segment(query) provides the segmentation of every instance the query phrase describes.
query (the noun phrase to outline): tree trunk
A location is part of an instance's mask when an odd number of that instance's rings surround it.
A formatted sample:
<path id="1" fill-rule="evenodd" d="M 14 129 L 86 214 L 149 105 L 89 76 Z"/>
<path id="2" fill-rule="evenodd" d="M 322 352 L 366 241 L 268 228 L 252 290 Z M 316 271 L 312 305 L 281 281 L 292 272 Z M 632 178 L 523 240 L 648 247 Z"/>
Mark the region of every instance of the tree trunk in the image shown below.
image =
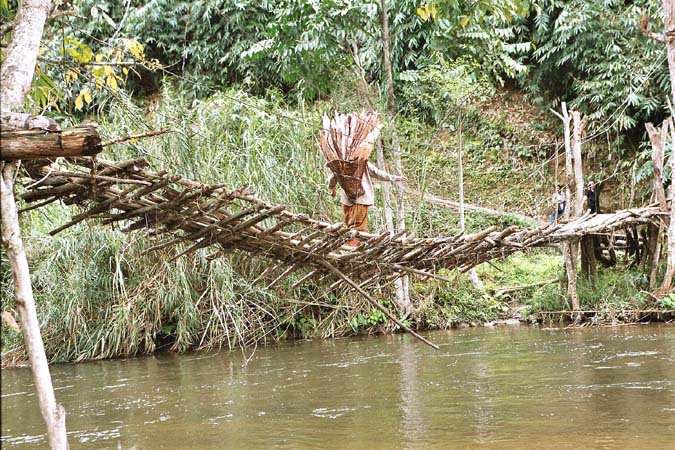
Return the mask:
<path id="1" fill-rule="evenodd" d="M 654 241 L 652 259 L 650 263 L 651 265 L 651 269 L 649 281 L 649 287 L 650 291 L 654 290 L 657 284 L 657 279 L 658 275 L 661 252 L 662 242 L 662 233 L 664 229 L 662 225 L 653 228 L 656 230 L 653 237 Z"/>
<path id="2" fill-rule="evenodd" d="M 660 289 L 664 295 L 671 291 L 673 277 L 675 273 L 675 207 L 672 203 L 672 195 L 671 198 L 670 223 L 668 228 L 667 243 L 667 268 Z"/>
<path id="3" fill-rule="evenodd" d="M 572 203 L 571 188 L 574 184 L 573 155 L 571 141 L 571 131 L 570 127 L 571 121 L 571 117 L 568 112 L 566 103 L 562 101 L 562 115 L 552 110 L 552 112 L 562 120 L 564 125 L 564 134 L 566 173 L 566 184 L 565 189 L 568 205 L 565 209 L 564 218 L 567 219 L 571 216 Z M 579 301 L 576 288 L 578 242 L 573 240 L 562 244 L 563 256 L 563 263 L 565 267 L 567 275 L 568 283 L 567 289 L 572 308 L 575 312 L 579 310 Z M 575 321 L 580 318 L 575 315 Z"/>
<path id="4" fill-rule="evenodd" d="M 667 57 L 671 83 L 671 104 L 675 106 L 675 0 L 662 0 L 664 16 L 664 34 L 666 41 Z M 674 184 L 671 184 L 671 192 L 670 219 L 667 242 L 668 254 L 667 269 L 660 289 L 664 294 L 670 291 L 673 277 L 675 273 L 675 205 L 672 204 L 673 200 L 672 189 Z M 672 145 L 675 145 L 675 122 L 671 126 L 671 130 Z M 675 155 L 671 155 L 671 163 L 674 170 L 675 168 Z"/>
<path id="5" fill-rule="evenodd" d="M 675 0 L 662 0 L 662 4 L 664 15 L 664 34 L 666 41 L 667 57 L 671 83 L 671 104 L 675 106 Z"/>
<path id="6" fill-rule="evenodd" d="M 392 202 L 391 198 L 390 187 L 388 183 L 381 183 L 384 206 L 383 210 L 386 228 L 389 232 L 394 233 L 394 226 L 392 208 Z M 376 145 L 378 167 L 385 169 L 385 161 L 384 157 L 383 146 L 379 139 Z"/>
<path id="7" fill-rule="evenodd" d="M 654 176 L 654 191 L 662 211 L 668 211 L 667 201 L 665 191 L 663 187 L 663 171 L 665 147 L 668 137 L 669 119 L 663 122 L 660 133 L 657 130 L 652 123 L 645 124 L 652 146 L 652 156 Z"/>
<path id="8" fill-rule="evenodd" d="M 462 121 L 462 115 L 460 111 L 458 119 L 458 167 L 459 189 L 459 202 L 460 224 L 460 230 L 463 234 L 465 231 L 465 212 L 464 199 L 463 176 L 463 162 L 462 158 L 463 150 Z M 469 272 L 470 278 L 474 287 L 480 290 L 484 290 L 484 286 L 477 273 L 474 267 Z"/>
<path id="9" fill-rule="evenodd" d="M 394 173 L 398 175 L 402 175 L 402 170 L 399 139 L 396 133 L 395 124 L 395 118 L 396 114 L 395 105 L 395 96 L 390 53 L 391 42 L 390 37 L 386 0 L 381 0 L 381 22 L 383 38 L 383 46 L 384 70 L 386 78 L 387 102 L 387 109 L 391 119 L 392 147 L 392 155 L 394 166 Z M 404 317 L 408 317 L 412 313 L 413 309 L 409 294 L 408 276 L 397 279 L 395 283 L 397 303 L 404 313 Z M 400 183 L 396 185 L 397 197 L 397 227 L 398 231 L 405 231 L 405 209 L 403 200 L 404 192 L 404 186 Z"/>
<path id="10" fill-rule="evenodd" d="M 665 148 L 671 126 L 670 119 L 664 121 L 659 132 L 655 126 L 651 123 L 645 124 L 652 146 L 652 156 L 654 175 L 654 191 L 662 211 L 668 211 L 668 202 L 665 191 L 663 187 L 663 172 Z M 649 249 L 652 253 L 652 257 L 649 262 L 651 266 L 650 281 L 649 286 L 652 291 L 657 285 L 658 266 L 660 258 L 661 248 L 661 236 L 662 226 L 656 232 L 656 227 L 649 228 L 655 232 L 650 233 L 650 242 Z M 667 292 L 670 288 L 674 271 L 675 256 L 671 256 L 675 250 L 675 241 L 671 236 L 674 232 L 672 218 L 668 226 L 668 256 L 666 273 L 663 280 L 660 291 Z M 673 214 L 671 204 L 670 218 Z M 674 128 L 671 134 L 675 132 Z"/>
<path id="11" fill-rule="evenodd" d="M 574 127 L 573 138 L 573 143 L 572 147 L 574 167 L 575 185 L 574 215 L 579 218 L 583 213 L 584 189 L 581 150 L 581 143 L 585 122 L 578 111 L 572 111 L 573 129 Z"/>
<path id="12" fill-rule="evenodd" d="M 5 161 L 16 160 L 25 160 L 64 157 L 83 156 L 92 156 L 97 154 L 102 150 L 100 137 L 96 126 L 77 126 L 61 131 L 21 130 L 2 132 L 0 136 L 1 159 Z"/>
<path id="13" fill-rule="evenodd" d="M 52 449 L 67 449 L 68 445 L 65 425 L 65 411 L 62 406 L 56 403 L 48 364 L 40 331 L 31 284 L 28 264 L 22 241 L 13 189 L 15 164 L 11 163 L 5 163 L 2 172 L 2 180 L 0 181 L 2 218 L 2 243 L 11 267 L 14 280 L 15 301 L 20 317 L 22 332 L 37 391 L 39 404 L 42 415 L 47 425 L 47 432 L 49 444 Z"/>
<path id="14" fill-rule="evenodd" d="M 387 95 L 386 102 L 387 100 L 387 109 L 390 114 L 395 114 L 395 98 L 393 78 L 390 53 L 391 43 L 389 31 L 388 15 L 386 3 L 386 0 L 381 0 L 381 22 L 383 37 L 383 53 Z"/>
<path id="15" fill-rule="evenodd" d="M 571 130 L 570 128 L 571 118 L 568 112 L 565 102 L 561 102 L 562 114 L 559 113 L 551 109 L 552 112 L 563 121 L 564 129 L 565 161 L 566 176 L 565 181 L 565 193 L 568 205 L 565 209 L 563 216 L 566 220 L 570 217 L 571 203 L 572 198 L 571 195 L 571 187 L 574 181 L 573 174 L 573 159 L 571 145 Z"/>
<path id="16" fill-rule="evenodd" d="M 21 109 L 33 78 L 39 47 L 46 19 L 50 6 L 50 0 L 24 0 L 19 2 L 12 39 L 7 48 L 0 73 L 1 98 L 2 110 L 15 112 Z"/>
<path id="17" fill-rule="evenodd" d="M 51 449 L 67 449 L 68 445 L 65 424 L 65 412 L 62 406 L 56 403 L 48 364 L 40 331 L 30 279 L 28 264 L 21 237 L 18 215 L 13 190 L 15 173 L 19 162 L 1 162 L 0 191 L 0 206 L 2 213 L 2 243 L 7 255 L 14 279 L 15 301 L 20 316 L 22 332 L 36 387 L 39 407 L 47 428 L 47 438 Z M 0 72 L 0 103 L 5 111 L 16 111 L 21 109 L 33 78 L 41 38 L 50 5 L 50 0 L 23 0 L 18 7 L 12 39 L 7 48 Z"/>
<path id="18" fill-rule="evenodd" d="M 664 294 L 670 292 L 672 285 L 672 280 L 675 273 L 675 204 L 674 206 L 675 183 L 671 182 L 668 195 L 670 199 L 670 221 L 667 234 L 667 268 L 660 289 Z M 670 129 L 671 145 L 675 145 L 675 123 L 671 123 Z M 671 152 L 671 157 L 670 161 L 671 167 L 671 173 L 675 173 L 675 152 Z"/>

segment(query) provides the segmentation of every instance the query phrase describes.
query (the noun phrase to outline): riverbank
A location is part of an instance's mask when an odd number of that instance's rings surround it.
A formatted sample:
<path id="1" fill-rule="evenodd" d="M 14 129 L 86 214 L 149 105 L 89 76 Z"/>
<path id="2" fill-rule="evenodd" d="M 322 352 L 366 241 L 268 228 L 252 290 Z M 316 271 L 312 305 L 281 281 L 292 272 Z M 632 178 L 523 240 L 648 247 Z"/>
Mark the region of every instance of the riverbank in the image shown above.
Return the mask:
<path id="1" fill-rule="evenodd" d="M 516 311 L 523 311 L 526 307 L 522 305 L 495 319 L 483 321 L 455 319 L 447 322 L 447 326 L 443 328 L 427 326 L 416 327 L 417 332 L 429 332 L 447 330 L 458 330 L 470 328 L 487 328 L 511 326 L 540 327 L 561 326 L 573 328 L 594 327 L 611 327 L 653 323 L 675 324 L 675 309 L 611 310 L 581 311 L 577 313 L 570 311 L 543 311 L 524 317 Z M 3 353 L 1 363 L 1 369 L 19 368 L 28 366 L 23 350 L 17 346 L 5 351 L 4 341 L 7 337 L 7 330 L 3 330 Z M 344 336 L 325 337 L 325 341 L 340 338 L 357 338 L 364 335 L 385 335 L 402 334 L 401 330 L 392 328 L 389 323 L 382 323 L 378 326 L 362 326 L 352 333 Z M 169 336 L 164 336 L 164 342 L 158 342 L 153 352 L 115 355 L 102 359 L 115 359 L 136 356 L 169 353 L 177 353 Z M 266 341 L 265 344 L 277 344 L 284 341 L 291 341 L 318 338 L 313 335 L 300 335 L 297 330 L 293 332 L 289 330 L 286 334 L 273 340 Z M 198 351 L 207 352 L 221 349 L 213 347 L 192 347 L 178 353 Z M 66 363 L 73 363 L 99 360 L 103 358 L 86 359 L 79 357 L 71 360 L 51 362 Z M 226 351 L 235 351 L 243 349 L 230 348 Z"/>

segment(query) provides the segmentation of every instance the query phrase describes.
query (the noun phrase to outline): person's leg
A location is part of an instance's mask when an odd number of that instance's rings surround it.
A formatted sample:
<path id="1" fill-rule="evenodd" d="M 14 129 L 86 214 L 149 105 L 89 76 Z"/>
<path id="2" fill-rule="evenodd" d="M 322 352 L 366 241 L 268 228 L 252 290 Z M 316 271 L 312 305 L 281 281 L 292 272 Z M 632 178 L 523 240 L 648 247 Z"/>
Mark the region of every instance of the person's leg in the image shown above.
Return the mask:
<path id="1" fill-rule="evenodd" d="M 368 230 L 367 215 L 368 205 L 353 204 L 355 205 L 342 205 L 345 218 L 345 224 L 350 228 L 360 231 L 367 232 Z M 360 246 L 361 242 L 355 239 L 348 241 L 347 245 L 354 247 Z"/>

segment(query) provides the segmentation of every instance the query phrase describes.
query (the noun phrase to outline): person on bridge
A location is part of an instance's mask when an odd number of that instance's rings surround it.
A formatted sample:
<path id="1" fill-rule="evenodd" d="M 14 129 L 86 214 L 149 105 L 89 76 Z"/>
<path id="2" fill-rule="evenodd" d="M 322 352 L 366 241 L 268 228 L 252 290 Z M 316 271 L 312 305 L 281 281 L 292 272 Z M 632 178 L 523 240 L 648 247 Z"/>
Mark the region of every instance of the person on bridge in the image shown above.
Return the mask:
<path id="1" fill-rule="evenodd" d="M 590 211 L 591 214 L 600 214 L 600 189 L 599 185 L 596 185 L 595 181 L 591 180 L 588 185 L 588 187 L 585 192 L 587 203 L 587 207 Z"/>
<path id="2" fill-rule="evenodd" d="M 555 209 L 551 214 L 549 218 L 549 224 L 552 224 L 558 220 L 564 214 L 566 206 L 566 194 L 562 191 L 562 187 L 559 183 L 556 187 L 556 190 L 552 196 L 552 202 Z"/>
<path id="3" fill-rule="evenodd" d="M 397 182 L 405 182 L 409 179 L 404 176 L 393 175 L 377 167 L 371 163 L 367 161 L 367 167 L 361 178 L 361 186 L 363 194 L 352 199 L 342 188 L 340 201 L 343 209 L 345 224 L 350 228 L 360 231 L 367 232 L 368 228 L 367 215 L 368 207 L 373 205 L 374 201 L 374 191 L 372 179 L 374 178 L 382 181 Z M 336 186 L 338 183 L 338 177 L 333 173 L 329 181 L 329 187 L 332 197 L 336 197 Z M 361 244 L 359 240 L 350 240 L 347 245 L 353 247 L 357 247 Z"/>

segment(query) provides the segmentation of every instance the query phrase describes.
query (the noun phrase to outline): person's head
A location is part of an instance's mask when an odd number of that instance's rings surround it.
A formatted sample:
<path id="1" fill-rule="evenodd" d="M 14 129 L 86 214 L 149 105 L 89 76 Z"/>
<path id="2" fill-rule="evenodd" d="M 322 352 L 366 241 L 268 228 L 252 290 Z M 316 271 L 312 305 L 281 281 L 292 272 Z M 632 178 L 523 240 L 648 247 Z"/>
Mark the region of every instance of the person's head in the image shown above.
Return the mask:
<path id="1" fill-rule="evenodd" d="M 588 187 L 590 189 L 594 189 L 595 187 L 595 183 L 592 179 L 590 182 L 589 180 Z"/>
<path id="2" fill-rule="evenodd" d="M 562 185 L 558 184 L 557 183 L 556 189 L 559 193 L 562 189 Z"/>

